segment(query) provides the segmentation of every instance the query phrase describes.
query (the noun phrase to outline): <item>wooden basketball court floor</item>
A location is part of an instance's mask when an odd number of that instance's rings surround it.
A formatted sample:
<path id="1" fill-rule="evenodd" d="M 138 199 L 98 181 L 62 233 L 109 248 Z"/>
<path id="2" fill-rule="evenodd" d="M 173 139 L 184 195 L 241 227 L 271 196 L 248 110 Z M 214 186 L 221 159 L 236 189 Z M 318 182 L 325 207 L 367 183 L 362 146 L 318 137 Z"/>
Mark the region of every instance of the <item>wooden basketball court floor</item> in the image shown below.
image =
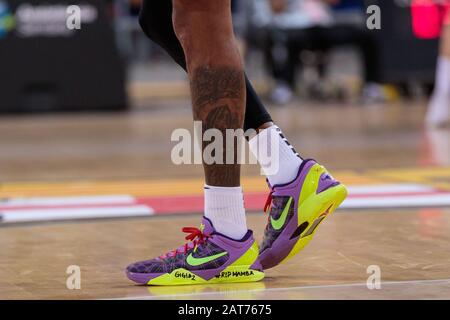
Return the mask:
<path id="1" fill-rule="evenodd" d="M 183 243 L 182 226 L 198 226 L 201 206 L 201 168 L 197 166 L 175 166 L 170 162 L 171 132 L 178 127 L 191 128 L 188 101 L 155 101 L 151 109 L 141 109 L 125 114 L 74 114 L 1 117 L 0 123 L 0 217 L 0 295 L 1 299 L 450 299 L 450 129 L 427 130 L 422 127 L 424 104 L 405 104 L 365 108 L 343 106 L 323 107 L 318 105 L 273 109 L 273 115 L 300 153 L 318 159 L 351 189 L 349 201 L 322 225 L 310 245 L 288 263 L 267 271 L 265 280 L 258 283 L 171 287 L 137 287 L 127 280 L 123 271 L 128 263 L 156 256 Z M 243 185 L 249 196 L 248 225 L 261 237 L 267 216 L 261 212 L 266 188 L 257 166 L 243 167 Z M 78 265 L 81 271 L 81 290 L 70 290 L 66 287 L 67 267 Z M 367 281 L 374 266 L 380 269 L 381 288 L 369 290 Z"/>

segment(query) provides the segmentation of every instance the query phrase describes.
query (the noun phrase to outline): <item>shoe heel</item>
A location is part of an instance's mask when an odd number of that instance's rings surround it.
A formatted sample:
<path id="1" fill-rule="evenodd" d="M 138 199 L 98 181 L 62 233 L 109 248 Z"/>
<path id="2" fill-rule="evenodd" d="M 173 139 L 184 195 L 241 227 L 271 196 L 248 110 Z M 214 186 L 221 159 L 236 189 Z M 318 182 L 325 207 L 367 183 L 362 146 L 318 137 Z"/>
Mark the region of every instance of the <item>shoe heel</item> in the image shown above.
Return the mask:
<path id="1" fill-rule="evenodd" d="M 297 242 L 290 252 L 281 263 L 286 261 L 295 255 L 307 245 L 311 240 L 318 227 L 321 223 L 324 220 L 340 206 L 347 196 L 347 189 L 344 185 L 340 184 L 328 189 L 317 195 L 312 195 L 301 204 L 298 209 L 299 214 L 298 219 L 298 226 L 302 226 L 303 229 L 300 234 Z"/>

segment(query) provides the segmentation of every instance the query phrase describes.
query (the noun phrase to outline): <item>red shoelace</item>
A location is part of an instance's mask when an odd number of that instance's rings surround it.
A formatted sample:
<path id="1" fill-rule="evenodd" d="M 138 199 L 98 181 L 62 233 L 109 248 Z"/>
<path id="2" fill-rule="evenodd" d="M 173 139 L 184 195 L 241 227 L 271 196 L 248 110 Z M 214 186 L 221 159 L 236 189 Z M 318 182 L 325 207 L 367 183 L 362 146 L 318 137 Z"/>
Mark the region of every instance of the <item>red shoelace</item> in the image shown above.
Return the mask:
<path id="1" fill-rule="evenodd" d="M 268 209 L 270 209 L 272 203 L 273 197 L 273 191 L 271 191 L 268 196 L 266 200 L 266 202 L 264 206 L 264 212 L 268 213 L 269 212 Z"/>
<path id="2" fill-rule="evenodd" d="M 270 210 L 272 205 L 273 195 L 273 191 L 270 191 L 266 200 L 266 202 L 264 206 L 264 212 L 268 214 L 266 228 L 267 231 L 269 227 L 270 217 Z"/>
<path id="3" fill-rule="evenodd" d="M 178 253 L 182 253 L 186 254 L 189 249 L 205 243 L 210 236 L 210 235 L 205 234 L 199 229 L 195 227 L 184 227 L 183 229 L 182 227 L 182 232 L 186 233 L 190 233 L 184 238 L 189 241 L 191 242 L 186 243 L 182 246 L 167 253 L 160 256 L 161 259 L 164 259 L 168 257 L 172 257 L 177 255 Z"/>

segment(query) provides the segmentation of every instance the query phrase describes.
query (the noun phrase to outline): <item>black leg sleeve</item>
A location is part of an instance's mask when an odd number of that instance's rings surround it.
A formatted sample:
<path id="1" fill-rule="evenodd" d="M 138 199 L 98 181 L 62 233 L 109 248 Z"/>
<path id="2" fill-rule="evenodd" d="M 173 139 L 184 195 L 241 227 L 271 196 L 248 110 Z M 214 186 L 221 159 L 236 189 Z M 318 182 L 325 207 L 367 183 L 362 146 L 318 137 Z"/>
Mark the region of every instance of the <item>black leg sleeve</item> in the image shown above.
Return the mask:
<path id="1" fill-rule="evenodd" d="M 159 45 L 173 58 L 176 63 L 186 70 L 186 62 L 184 52 L 180 43 L 174 32 L 172 21 L 172 2 L 168 0 L 144 0 L 139 17 L 139 23 L 145 34 L 152 40 Z M 264 106 L 256 93 L 247 77 L 246 78 L 247 99 L 244 126 L 244 130 L 253 129 L 257 129 L 265 123 L 272 121 L 271 117 Z"/>

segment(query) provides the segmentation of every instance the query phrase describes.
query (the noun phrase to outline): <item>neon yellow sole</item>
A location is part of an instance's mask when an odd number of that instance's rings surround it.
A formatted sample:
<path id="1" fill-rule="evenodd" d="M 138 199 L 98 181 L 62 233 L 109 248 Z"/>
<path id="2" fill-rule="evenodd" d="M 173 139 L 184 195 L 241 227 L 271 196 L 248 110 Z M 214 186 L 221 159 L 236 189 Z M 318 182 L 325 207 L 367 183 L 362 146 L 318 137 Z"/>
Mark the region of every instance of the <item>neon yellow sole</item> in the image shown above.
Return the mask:
<path id="1" fill-rule="evenodd" d="M 294 247 L 292 248 L 290 252 L 281 262 L 282 263 L 293 257 L 307 245 L 312 239 L 318 228 L 319 224 L 338 208 L 345 199 L 347 195 L 347 190 L 344 185 L 340 184 L 325 191 L 317 195 L 316 194 L 312 194 L 301 203 L 298 209 L 298 227 L 307 221 L 308 227 L 303 231 Z"/>
<path id="2" fill-rule="evenodd" d="M 183 268 L 177 269 L 167 274 L 162 275 L 151 280 L 147 283 L 148 285 L 165 286 L 192 285 L 203 284 L 233 283 L 252 282 L 261 281 L 265 276 L 264 272 L 250 269 L 250 266 L 229 266 L 218 275 L 209 280 L 206 280 Z"/>
<path id="3" fill-rule="evenodd" d="M 235 283 L 246 282 L 254 282 L 262 280 L 265 276 L 264 272 L 252 269 L 250 269 L 259 257 L 259 248 L 257 243 L 255 240 L 252 245 L 245 253 L 216 276 L 208 280 L 204 279 L 193 273 L 183 268 L 176 269 L 170 273 L 166 273 L 148 281 L 147 285 L 166 286 L 188 285 L 201 284 Z"/>

